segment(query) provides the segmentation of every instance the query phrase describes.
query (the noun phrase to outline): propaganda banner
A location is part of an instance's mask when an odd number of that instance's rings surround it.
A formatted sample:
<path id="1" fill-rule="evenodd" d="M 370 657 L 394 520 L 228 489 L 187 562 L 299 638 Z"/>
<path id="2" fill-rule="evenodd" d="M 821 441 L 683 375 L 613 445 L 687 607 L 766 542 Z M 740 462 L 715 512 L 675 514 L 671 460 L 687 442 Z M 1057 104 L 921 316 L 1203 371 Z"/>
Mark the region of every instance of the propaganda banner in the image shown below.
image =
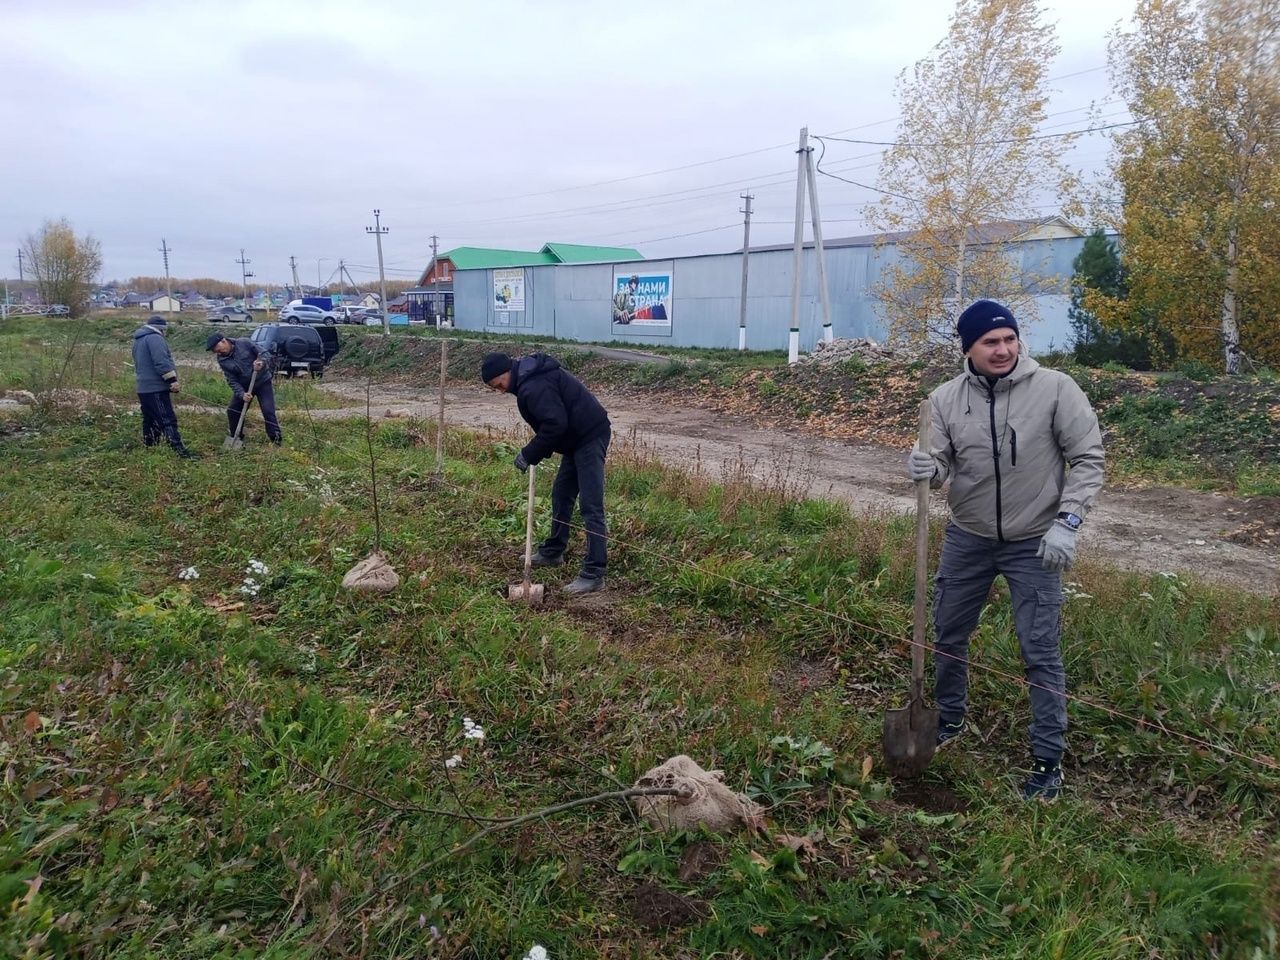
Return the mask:
<path id="1" fill-rule="evenodd" d="M 633 269 L 619 264 L 613 268 L 612 327 L 634 327 L 645 328 L 642 332 L 662 332 L 652 328 L 670 328 L 672 323 L 673 291 L 673 275 L 670 267 L 656 268 L 650 265 Z"/>

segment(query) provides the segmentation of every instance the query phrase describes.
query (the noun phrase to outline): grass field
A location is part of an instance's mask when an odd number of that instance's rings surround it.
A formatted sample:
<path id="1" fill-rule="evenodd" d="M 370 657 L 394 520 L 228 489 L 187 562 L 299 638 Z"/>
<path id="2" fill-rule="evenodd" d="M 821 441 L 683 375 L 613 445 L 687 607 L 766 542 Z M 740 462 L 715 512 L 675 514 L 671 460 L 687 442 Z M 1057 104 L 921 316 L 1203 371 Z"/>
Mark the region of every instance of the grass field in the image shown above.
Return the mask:
<path id="1" fill-rule="evenodd" d="M 996 673 L 1021 674 L 1006 595 L 987 609 L 974 642 L 973 718 L 982 734 L 938 757 L 921 783 L 893 782 L 877 759 L 882 710 L 903 690 L 912 583 L 909 521 L 851 515 L 832 503 L 794 500 L 786 475 L 758 485 L 720 485 L 664 467 L 625 443 L 611 451 L 608 505 L 614 543 L 608 592 L 528 610 L 505 601 L 505 582 L 519 577 L 524 481 L 510 466 L 511 438 L 450 433 L 445 484 L 431 483 L 435 433 L 419 421 L 321 423 L 296 403 L 283 411 L 288 445 L 184 462 L 139 445 L 136 421 L 100 406 L 37 408 L 0 431 L 0 765 L 0 957 L 521 957 L 537 942 L 557 957 L 1273 958 L 1280 919 L 1279 771 L 1280 611 L 1271 600 L 1097 567 L 1072 573 L 1063 615 L 1065 655 L 1074 693 L 1143 721 L 1073 704 L 1067 795 L 1051 807 L 1018 800 L 1028 714 L 1025 692 Z M 491 821 L 629 785 L 650 765 L 685 752 L 767 807 L 767 834 L 662 836 L 615 802 L 586 806 L 503 829 L 454 854 Z M 341 574 L 375 545 L 366 442 L 377 459 L 382 546 L 404 581 L 394 594 L 369 598 L 340 591 Z M 32 369 L 47 349 L 23 332 L 0 336 L 1 376 Z M 69 362 L 63 389 L 90 389 L 84 356 Z M 187 417 L 183 429 L 218 435 L 217 412 Z M 1260 764 L 1191 743 L 1161 728 L 1260 758 Z M 811 837 L 799 857 L 768 834 Z M 463 717 L 484 726 L 484 740 L 464 739 Z M 553 587 L 573 576 L 569 567 L 542 576 Z"/>

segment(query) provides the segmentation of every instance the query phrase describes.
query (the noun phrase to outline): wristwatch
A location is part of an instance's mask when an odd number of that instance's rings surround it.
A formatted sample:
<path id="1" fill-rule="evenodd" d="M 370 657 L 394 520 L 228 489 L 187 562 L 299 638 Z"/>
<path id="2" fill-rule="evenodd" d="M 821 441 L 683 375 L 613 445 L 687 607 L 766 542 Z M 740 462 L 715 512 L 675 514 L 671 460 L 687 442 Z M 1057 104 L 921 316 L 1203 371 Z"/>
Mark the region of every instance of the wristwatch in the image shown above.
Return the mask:
<path id="1" fill-rule="evenodd" d="M 1074 513 L 1066 512 L 1059 512 L 1056 519 L 1069 527 L 1074 531 L 1078 531 L 1083 523 L 1083 519 Z"/>

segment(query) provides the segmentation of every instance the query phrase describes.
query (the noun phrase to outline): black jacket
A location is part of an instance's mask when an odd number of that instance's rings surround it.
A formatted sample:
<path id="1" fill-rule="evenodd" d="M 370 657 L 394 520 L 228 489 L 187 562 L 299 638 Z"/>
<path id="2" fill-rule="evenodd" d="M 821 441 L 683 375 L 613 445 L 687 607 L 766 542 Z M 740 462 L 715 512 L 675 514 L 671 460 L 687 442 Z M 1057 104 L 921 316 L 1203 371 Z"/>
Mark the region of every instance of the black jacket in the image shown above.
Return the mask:
<path id="1" fill-rule="evenodd" d="M 270 361 L 268 357 L 262 356 L 262 352 L 257 345 L 247 338 L 228 338 L 233 346 L 232 352 L 225 356 L 217 356 L 217 362 L 232 390 L 234 399 L 241 400 L 248 389 L 253 371 L 253 362 L 261 356 L 264 361 Z M 267 362 L 257 375 L 255 386 L 268 382 L 272 379 L 270 363 Z"/>
<path id="2" fill-rule="evenodd" d="M 518 359 L 513 367 L 513 382 L 511 389 L 515 392 L 519 411 L 524 420 L 534 429 L 536 435 L 521 451 L 529 464 L 539 463 L 554 453 L 569 454 L 585 442 L 596 439 L 609 431 L 610 425 L 606 411 L 595 397 L 576 377 L 564 370 L 556 359 L 540 352 Z"/>

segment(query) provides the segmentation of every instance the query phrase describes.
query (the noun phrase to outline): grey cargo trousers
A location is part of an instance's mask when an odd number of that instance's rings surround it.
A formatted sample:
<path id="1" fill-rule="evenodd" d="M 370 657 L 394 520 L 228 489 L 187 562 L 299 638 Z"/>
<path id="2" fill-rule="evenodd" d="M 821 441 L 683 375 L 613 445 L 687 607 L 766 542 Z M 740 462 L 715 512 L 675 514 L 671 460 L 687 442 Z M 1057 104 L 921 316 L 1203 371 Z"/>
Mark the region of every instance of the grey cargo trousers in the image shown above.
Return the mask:
<path id="1" fill-rule="evenodd" d="M 1062 574 L 1044 569 L 1036 555 L 1041 538 L 1003 542 L 973 535 L 950 523 L 946 530 L 933 601 L 936 682 L 934 695 L 943 721 L 954 722 L 963 718 L 966 712 L 969 641 L 997 573 L 1004 576 L 1010 589 L 1016 630 L 1029 684 L 1033 720 L 1029 728 L 1033 756 L 1053 760 L 1062 757 L 1067 722 L 1065 673 L 1060 644 L 1060 618 L 1062 602 Z"/>

